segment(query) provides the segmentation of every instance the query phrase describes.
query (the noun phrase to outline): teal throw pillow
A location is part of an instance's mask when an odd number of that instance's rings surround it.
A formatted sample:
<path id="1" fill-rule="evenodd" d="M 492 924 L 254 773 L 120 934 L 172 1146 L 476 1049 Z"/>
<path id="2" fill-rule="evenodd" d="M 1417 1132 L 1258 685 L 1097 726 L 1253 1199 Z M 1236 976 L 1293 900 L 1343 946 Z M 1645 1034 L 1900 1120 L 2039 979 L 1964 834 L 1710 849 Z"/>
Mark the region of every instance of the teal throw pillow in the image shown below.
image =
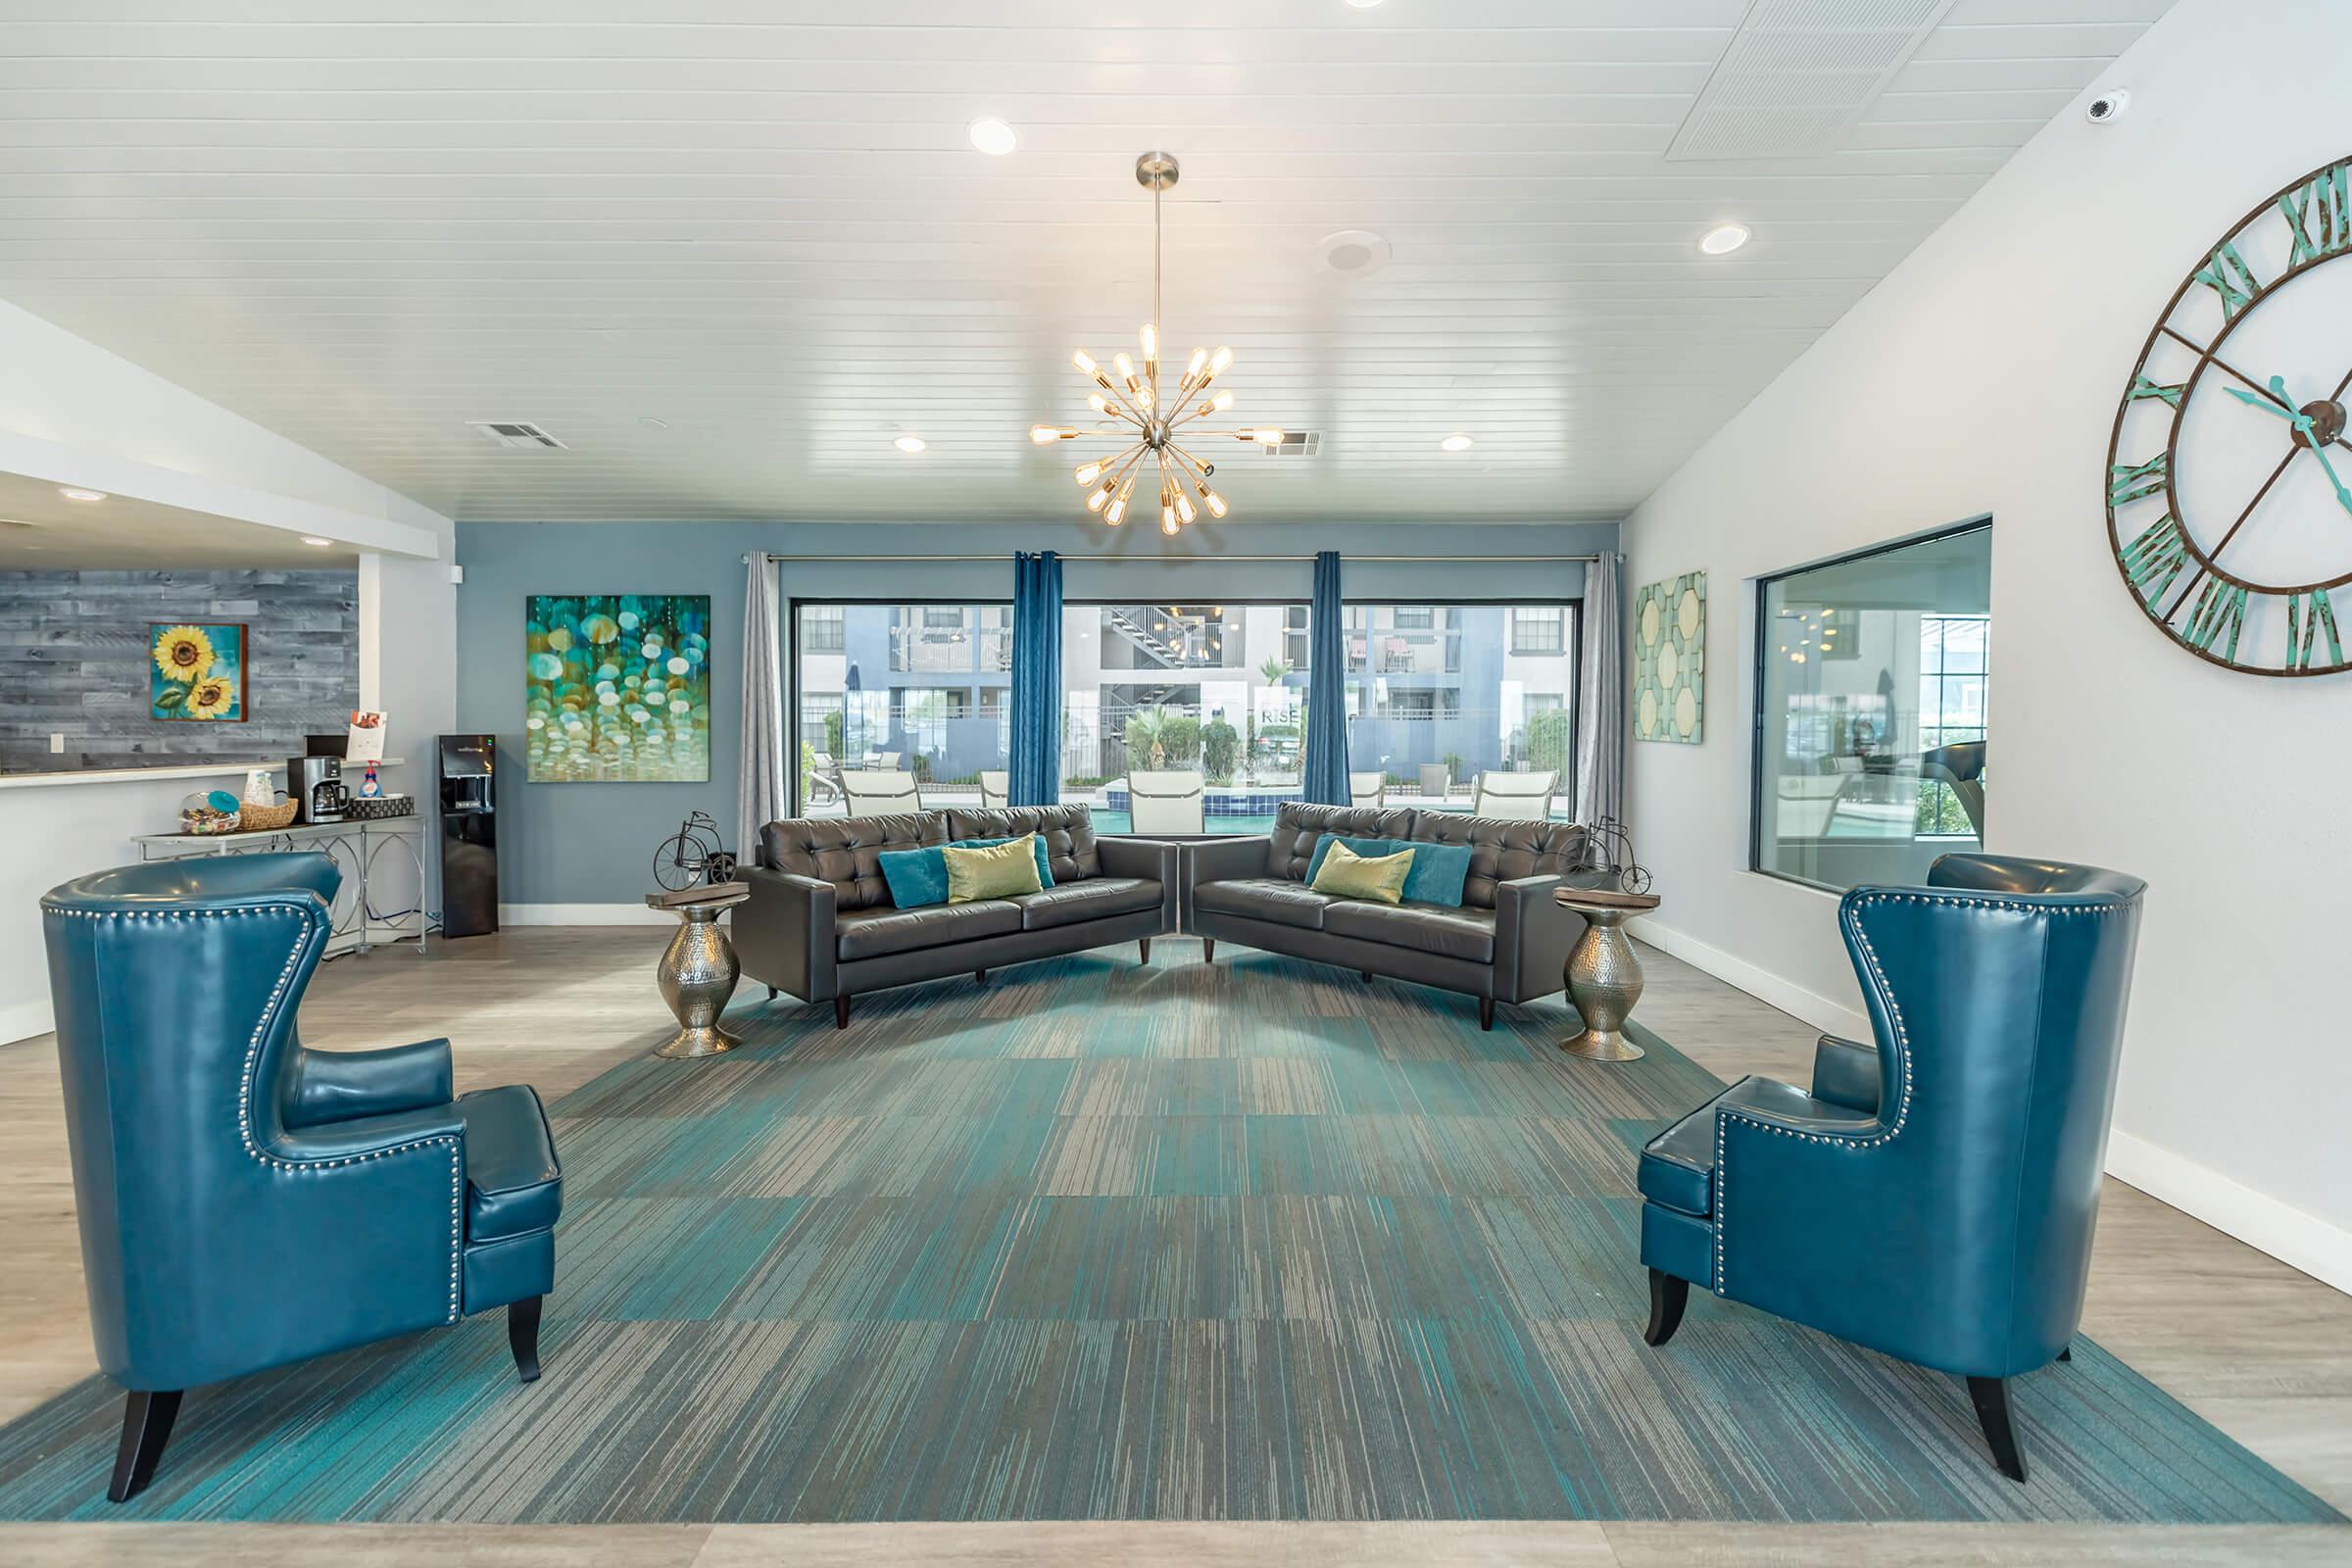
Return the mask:
<path id="1" fill-rule="evenodd" d="M 1054 885 L 1048 858 L 1046 844 L 1042 832 L 1034 835 L 1035 856 L 1041 889 L 1050 889 Z M 992 848 L 1012 841 L 1010 836 L 953 841 L 952 847 L 962 849 Z M 942 902 L 946 896 L 943 885 Z M 943 863 L 942 877 L 946 876 Z"/>
<path id="2" fill-rule="evenodd" d="M 908 908 L 947 904 L 950 886 L 942 847 L 925 847 L 910 850 L 882 852 L 876 856 L 879 867 L 896 907 Z"/>
<path id="3" fill-rule="evenodd" d="M 1469 846 L 1433 844 L 1411 841 L 1348 837 L 1327 834 L 1320 836 L 1304 878 L 1311 887 L 1331 844 L 1341 841 L 1358 856 L 1382 856 L 1409 848 L 1416 852 L 1402 894 L 1404 902 L 1461 907 L 1472 852 Z"/>

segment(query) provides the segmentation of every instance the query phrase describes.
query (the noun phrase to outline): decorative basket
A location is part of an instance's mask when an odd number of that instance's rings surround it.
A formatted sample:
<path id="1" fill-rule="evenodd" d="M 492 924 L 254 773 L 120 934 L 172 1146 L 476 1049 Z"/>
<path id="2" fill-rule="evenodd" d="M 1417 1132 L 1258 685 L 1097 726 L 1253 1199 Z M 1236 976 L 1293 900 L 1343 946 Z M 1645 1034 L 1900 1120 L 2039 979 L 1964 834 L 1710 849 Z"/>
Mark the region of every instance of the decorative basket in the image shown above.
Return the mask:
<path id="1" fill-rule="evenodd" d="M 241 806 L 236 831 L 245 832 L 278 831 L 291 825 L 297 812 L 299 803 L 291 798 L 268 806 L 246 803 Z"/>

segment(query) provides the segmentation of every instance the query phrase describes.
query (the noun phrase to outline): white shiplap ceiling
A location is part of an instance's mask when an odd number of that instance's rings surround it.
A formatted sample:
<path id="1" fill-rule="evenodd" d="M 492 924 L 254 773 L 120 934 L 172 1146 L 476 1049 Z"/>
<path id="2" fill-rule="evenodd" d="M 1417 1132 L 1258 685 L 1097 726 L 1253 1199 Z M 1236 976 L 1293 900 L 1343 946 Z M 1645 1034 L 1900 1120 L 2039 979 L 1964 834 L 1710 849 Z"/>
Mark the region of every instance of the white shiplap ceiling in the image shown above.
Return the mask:
<path id="1" fill-rule="evenodd" d="M 1203 0 L 1149 6 L 1089 0 L 5 0 L 0 22 L 0 294 L 442 512 L 465 518 L 996 518 L 1074 515 L 1068 448 L 1033 451 L 1027 425 L 1085 413 L 1069 350 L 1130 347 L 1151 296 L 1151 200 L 1131 176 L 1136 153 L 1164 146 L 1184 163 L 1167 208 L 1166 337 L 1234 347 L 1235 418 L 1321 432 L 1314 460 L 1238 457 L 1224 468 L 1236 520 L 1616 516 L 1631 507 L 1894 265 L 2160 15 L 2171 0 Z M 1666 154 L 1744 23 L 1794 18 L 1920 34 L 1828 152 L 1703 162 Z M 1787 43 L 1742 51 L 1740 91 L 1801 105 L 1853 87 Z M 1339 229 L 1373 229 L 1394 247 L 1385 269 L 1353 279 L 1320 268 L 1316 240 Z M 567 443 L 564 453 L 504 452 L 465 423 L 530 418 Z M 1003 159 L 972 151 L 964 127 L 980 116 L 1010 122 L 1021 145 Z M 1744 251 L 1710 260 L 1694 242 L 1727 219 L 1754 229 Z M 1437 450 L 1449 431 L 1476 436 L 1466 455 Z M 904 431 L 930 443 L 911 459 L 890 445 Z"/>

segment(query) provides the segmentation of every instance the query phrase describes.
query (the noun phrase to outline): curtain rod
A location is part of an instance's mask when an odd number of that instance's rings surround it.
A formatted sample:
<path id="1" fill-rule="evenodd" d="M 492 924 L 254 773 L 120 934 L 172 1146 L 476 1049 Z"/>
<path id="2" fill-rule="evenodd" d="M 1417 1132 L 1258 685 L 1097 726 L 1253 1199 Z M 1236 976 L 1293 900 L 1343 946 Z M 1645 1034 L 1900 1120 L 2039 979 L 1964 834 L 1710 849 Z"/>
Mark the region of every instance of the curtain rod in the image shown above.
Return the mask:
<path id="1" fill-rule="evenodd" d="M 1342 552 L 1343 565 L 1352 563 L 1420 564 L 1442 562 L 1512 564 L 1593 563 L 1610 558 L 1599 554 L 1442 556 L 1386 554 L 1354 554 Z M 888 556 L 842 554 L 769 554 L 770 561 L 800 563 L 897 563 L 927 564 L 1004 563 L 1009 558 L 1002 554 L 928 554 Z M 1314 555 L 1243 554 L 1214 556 L 1145 558 L 1161 562 L 1188 564 L 1313 564 Z M 1064 564 L 1139 564 L 1134 558 L 1063 556 Z M 747 565 L 753 557 L 747 553 L 740 560 Z"/>

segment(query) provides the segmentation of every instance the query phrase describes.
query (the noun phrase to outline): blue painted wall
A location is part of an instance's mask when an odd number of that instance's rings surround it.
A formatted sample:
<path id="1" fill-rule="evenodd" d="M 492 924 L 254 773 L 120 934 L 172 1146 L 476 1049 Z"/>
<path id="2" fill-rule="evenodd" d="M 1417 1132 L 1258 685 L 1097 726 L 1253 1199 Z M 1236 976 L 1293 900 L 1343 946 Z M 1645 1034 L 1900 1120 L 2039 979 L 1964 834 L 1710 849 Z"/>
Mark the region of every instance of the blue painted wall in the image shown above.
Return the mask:
<path id="1" fill-rule="evenodd" d="M 849 562 L 785 563 L 780 579 L 785 598 L 1008 601 L 1014 551 L 1052 549 L 1063 554 L 1068 599 L 1308 599 L 1312 564 L 1240 562 L 1227 557 L 1341 550 L 1350 598 L 1421 600 L 1581 597 L 1582 565 L 1498 561 L 1492 558 L 1616 550 L 1616 523 L 1495 525 L 1275 525 L 1194 531 L 1167 548 L 1157 533 L 1075 523 L 842 525 L 749 523 L 461 523 L 458 532 L 458 728 L 497 734 L 503 767 L 499 789 L 501 893 L 504 904 L 635 904 L 649 887 L 654 847 L 693 808 L 707 810 L 732 833 L 737 795 L 745 552 L 858 556 Z M 524 781 L 516 748 L 524 717 L 521 662 L 526 596 L 585 592 L 706 593 L 712 599 L 711 778 L 707 784 L 532 784 Z M 1447 560 L 1382 563 L 1361 557 L 1442 555 Z M 977 563 L 907 560 L 924 555 L 985 556 Z"/>

